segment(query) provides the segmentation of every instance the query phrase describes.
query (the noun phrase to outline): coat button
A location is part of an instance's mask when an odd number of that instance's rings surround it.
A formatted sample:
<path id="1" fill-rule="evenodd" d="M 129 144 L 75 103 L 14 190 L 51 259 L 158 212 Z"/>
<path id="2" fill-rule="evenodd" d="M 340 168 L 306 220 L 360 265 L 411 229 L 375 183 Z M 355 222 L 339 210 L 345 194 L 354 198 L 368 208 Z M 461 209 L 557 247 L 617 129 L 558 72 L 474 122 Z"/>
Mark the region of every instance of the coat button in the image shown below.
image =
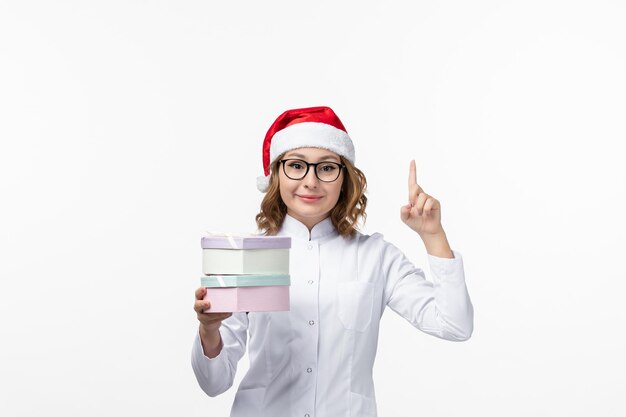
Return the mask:
<path id="1" fill-rule="evenodd" d="M 307 368 L 307 373 L 311 373 L 312 372 L 312 368 Z"/>
<path id="2" fill-rule="evenodd" d="M 309 280 L 308 283 L 310 285 L 311 285 L 315 282 L 313 280 Z"/>
<path id="3" fill-rule="evenodd" d="M 309 323 L 309 325 L 313 325 L 316 323 L 312 320 L 310 320 Z"/>

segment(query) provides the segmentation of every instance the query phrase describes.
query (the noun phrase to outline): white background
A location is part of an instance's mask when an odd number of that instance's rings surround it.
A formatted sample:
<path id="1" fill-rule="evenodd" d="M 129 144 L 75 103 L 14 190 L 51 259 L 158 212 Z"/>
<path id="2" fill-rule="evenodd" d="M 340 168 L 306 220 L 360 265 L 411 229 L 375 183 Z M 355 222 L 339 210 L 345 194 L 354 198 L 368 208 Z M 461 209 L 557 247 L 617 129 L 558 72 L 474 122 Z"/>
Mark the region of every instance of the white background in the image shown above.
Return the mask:
<path id="1" fill-rule="evenodd" d="M 466 343 L 445 342 L 421 333 L 390 311 L 383 317 L 375 375 L 379 416 L 625 416 L 626 286 L 623 258 L 626 245 L 626 171 L 624 157 L 626 98 L 626 5 L 619 1 L 452 1 L 448 2 L 294 1 L 1 1 L 0 17 L 0 416 L 227 416 L 235 390 L 208 399 L 196 384 L 190 365 L 190 347 L 198 324 L 191 307 L 201 268 L 200 236 L 206 231 L 252 232 L 261 196 L 254 184 L 261 171 L 261 142 L 270 123 L 285 109 L 327 104 L 336 110 L 356 144 L 358 166 L 368 175 L 370 203 L 365 233 L 381 232 L 419 265 L 426 267 L 424 246 L 399 219 L 399 207 L 406 202 L 409 159 L 416 158 L 419 184 L 442 202 L 443 223 L 453 247 L 464 255 L 467 282 L 476 312 L 474 337 Z M 244 357 L 237 380 L 248 366 Z"/>

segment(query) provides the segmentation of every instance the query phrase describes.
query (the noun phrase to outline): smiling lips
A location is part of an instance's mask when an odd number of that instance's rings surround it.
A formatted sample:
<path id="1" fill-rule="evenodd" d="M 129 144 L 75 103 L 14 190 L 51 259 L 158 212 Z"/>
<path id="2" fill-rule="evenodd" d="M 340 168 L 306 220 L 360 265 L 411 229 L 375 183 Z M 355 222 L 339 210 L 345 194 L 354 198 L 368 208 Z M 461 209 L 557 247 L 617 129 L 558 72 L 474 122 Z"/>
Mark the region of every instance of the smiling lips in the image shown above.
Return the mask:
<path id="1" fill-rule="evenodd" d="M 316 195 L 302 195 L 296 194 L 300 199 L 306 202 L 314 202 L 319 200 L 323 197 L 322 196 Z"/>

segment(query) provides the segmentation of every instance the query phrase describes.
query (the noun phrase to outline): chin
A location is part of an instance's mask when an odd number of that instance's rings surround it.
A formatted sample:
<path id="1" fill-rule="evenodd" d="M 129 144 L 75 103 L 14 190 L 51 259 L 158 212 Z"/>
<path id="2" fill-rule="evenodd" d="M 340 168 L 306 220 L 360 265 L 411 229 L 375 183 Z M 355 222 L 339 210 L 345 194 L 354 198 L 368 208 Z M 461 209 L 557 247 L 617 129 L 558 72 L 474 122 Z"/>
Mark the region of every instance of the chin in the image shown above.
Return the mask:
<path id="1" fill-rule="evenodd" d="M 294 217 L 305 219 L 324 219 L 330 215 L 330 210 L 325 210 L 327 211 L 316 209 L 312 209 L 308 207 L 298 207 L 298 208 L 290 210 L 291 212 L 290 214 Z"/>
<path id="2" fill-rule="evenodd" d="M 299 211 L 294 211 L 294 215 L 295 214 L 303 218 L 311 218 L 309 219 L 323 218 L 328 217 L 329 213 L 330 212 L 309 211 L 305 210 L 301 210 Z"/>

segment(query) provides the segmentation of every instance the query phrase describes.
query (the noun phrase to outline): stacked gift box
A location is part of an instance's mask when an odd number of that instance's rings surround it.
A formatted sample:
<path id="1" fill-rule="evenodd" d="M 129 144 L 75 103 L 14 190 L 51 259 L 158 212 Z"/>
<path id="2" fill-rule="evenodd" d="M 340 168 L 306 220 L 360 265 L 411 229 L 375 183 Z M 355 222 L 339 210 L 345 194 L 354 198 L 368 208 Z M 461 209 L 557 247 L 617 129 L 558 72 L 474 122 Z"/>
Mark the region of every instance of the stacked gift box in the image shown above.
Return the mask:
<path id="1" fill-rule="evenodd" d="M 230 312 L 283 311 L 289 310 L 289 252 L 291 241 L 290 237 L 268 236 L 242 236 L 212 235 L 202 238 L 203 262 L 203 275 L 200 284 L 208 289 L 204 300 L 210 301 L 210 308 L 204 312 Z"/>

